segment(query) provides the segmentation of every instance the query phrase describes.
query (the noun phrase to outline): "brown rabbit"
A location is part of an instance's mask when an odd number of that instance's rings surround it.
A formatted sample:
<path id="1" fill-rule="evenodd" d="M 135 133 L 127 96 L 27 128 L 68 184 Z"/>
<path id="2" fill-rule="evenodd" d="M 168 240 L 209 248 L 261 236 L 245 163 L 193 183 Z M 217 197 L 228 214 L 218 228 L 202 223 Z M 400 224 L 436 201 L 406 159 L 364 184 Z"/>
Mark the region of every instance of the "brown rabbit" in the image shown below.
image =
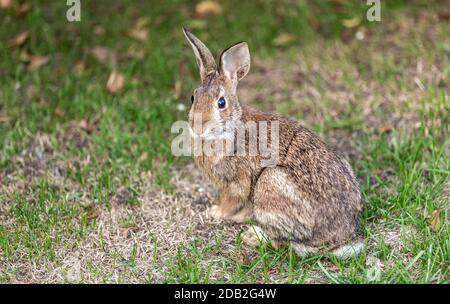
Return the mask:
<path id="1" fill-rule="evenodd" d="M 240 104 L 236 93 L 238 83 L 250 70 L 250 55 L 246 42 L 239 43 L 225 50 L 220 57 L 220 66 L 217 66 L 211 53 L 206 46 L 187 29 L 182 29 L 195 54 L 200 71 L 201 86 L 196 89 L 191 98 L 192 104 L 189 114 L 189 126 L 193 138 L 204 140 L 227 140 L 241 128 L 247 129 L 248 122 L 277 122 L 279 141 L 276 148 L 278 155 L 278 162 L 271 166 L 262 166 L 262 155 L 232 155 L 224 154 L 208 155 L 201 153 L 194 156 L 195 162 L 216 186 L 219 193 L 218 204 L 213 206 L 210 210 L 212 217 L 240 222 L 253 218 L 260 227 L 251 228 L 259 238 L 263 235 L 269 238 L 274 247 L 290 242 L 298 255 L 330 252 L 341 257 L 347 257 L 359 253 L 364 246 L 360 238 L 359 217 L 362 207 L 359 187 L 349 163 L 339 156 L 310 131 L 295 121 L 273 114 L 264 113 L 252 108 Z M 250 141 L 259 139 L 247 132 L 245 136 L 244 144 L 247 148 Z M 272 139 L 269 144 L 271 151 L 275 151 L 275 144 Z M 201 115 L 200 126 L 196 125 L 196 115 Z M 245 237 L 252 235 L 247 232 Z"/>

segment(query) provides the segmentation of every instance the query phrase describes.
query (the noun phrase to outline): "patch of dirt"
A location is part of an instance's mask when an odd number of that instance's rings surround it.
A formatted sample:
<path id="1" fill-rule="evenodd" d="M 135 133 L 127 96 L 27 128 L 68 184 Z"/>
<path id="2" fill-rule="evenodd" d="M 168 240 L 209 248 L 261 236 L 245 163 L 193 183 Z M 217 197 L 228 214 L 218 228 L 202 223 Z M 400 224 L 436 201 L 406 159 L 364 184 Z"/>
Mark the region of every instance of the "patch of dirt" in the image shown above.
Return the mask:
<path id="1" fill-rule="evenodd" d="M 44 174 L 47 167 L 47 163 L 53 152 L 51 145 L 49 136 L 45 134 L 37 134 L 27 148 L 22 151 L 14 160 L 19 166 L 23 172 L 24 175 L 30 177 L 38 176 Z"/>

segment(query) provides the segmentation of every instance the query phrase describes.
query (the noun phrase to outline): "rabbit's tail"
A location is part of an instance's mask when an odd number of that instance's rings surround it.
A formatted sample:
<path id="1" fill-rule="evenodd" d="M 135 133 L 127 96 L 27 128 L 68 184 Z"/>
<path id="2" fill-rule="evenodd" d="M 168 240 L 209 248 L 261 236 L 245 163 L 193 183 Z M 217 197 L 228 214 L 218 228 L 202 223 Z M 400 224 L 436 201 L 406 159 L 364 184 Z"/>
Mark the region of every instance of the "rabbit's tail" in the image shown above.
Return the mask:
<path id="1" fill-rule="evenodd" d="M 359 239 L 349 244 L 344 245 L 335 249 L 330 253 L 340 259 L 347 259 L 352 257 L 357 256 L 365 249 L 366 245 L 364 241 Z"/>

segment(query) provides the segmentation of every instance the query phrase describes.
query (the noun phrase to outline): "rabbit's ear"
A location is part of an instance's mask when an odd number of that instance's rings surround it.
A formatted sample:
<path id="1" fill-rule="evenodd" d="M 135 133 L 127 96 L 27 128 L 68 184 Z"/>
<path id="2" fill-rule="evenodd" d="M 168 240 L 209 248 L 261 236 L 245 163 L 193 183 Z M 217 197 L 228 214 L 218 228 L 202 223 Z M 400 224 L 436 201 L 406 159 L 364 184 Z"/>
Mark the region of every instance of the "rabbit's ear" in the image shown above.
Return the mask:
<path id="1" fill-rule="evenodd" d="M 190 31 L 183 27 L 183 31 L 185 36 L 187 40 L 191 46 L 194 52 L 196 57 L 197 63 L 200 69 L 200 75 L 203 81 L 206 77 L 206 76 L 212 72 L 216 72 L 217 68 L 214 58 L 209 50 L 203 42 L 202 42 L 190 32 Z"/>
<path id="2" fill-rule="evenodd" d="M 241 42 L 229 48 L 223 52 L 220 58 L 221 73 L 225 75 L 235 83 L 243 78 L 249 72 L 250 66 L 250 55 L 247 43 Z"/>

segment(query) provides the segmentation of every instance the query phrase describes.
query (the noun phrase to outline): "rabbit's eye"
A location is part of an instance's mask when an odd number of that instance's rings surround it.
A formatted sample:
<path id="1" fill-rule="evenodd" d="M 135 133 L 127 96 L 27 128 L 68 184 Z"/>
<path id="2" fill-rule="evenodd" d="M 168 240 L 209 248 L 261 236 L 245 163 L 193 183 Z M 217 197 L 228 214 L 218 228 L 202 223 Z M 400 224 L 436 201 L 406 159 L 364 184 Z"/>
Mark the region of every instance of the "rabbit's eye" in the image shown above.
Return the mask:
<path id="1" fill-rule="evenodd" d="M 195 96 L 191 95 L 191 103 L 195 102 L 194 101 L 194 97 Z"/>
<path id="2" fill-rule="evenodd" d="M 224 98 L 225 97 L 221 97 L 218 101 L 218 107 L 220 108 L 224 108 L 226 104 L 226 102 Z"/>

